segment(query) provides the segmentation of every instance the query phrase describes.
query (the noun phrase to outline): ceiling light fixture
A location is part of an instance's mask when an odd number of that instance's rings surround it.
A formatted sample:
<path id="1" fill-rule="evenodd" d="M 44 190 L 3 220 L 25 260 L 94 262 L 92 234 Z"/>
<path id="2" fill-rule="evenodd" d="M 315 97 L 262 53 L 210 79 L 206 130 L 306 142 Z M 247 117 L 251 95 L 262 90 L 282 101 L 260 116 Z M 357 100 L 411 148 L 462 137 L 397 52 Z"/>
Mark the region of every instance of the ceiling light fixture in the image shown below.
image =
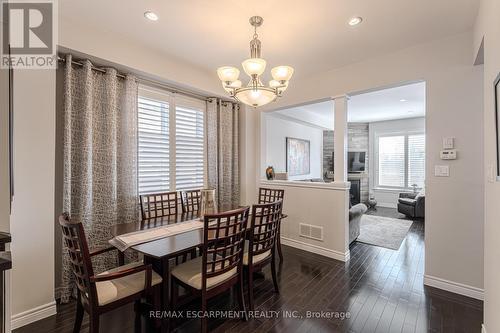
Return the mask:
<path id="1" fill-rule="evenodd" d="M 400 102 L 407 102 L 407 100 L 405 99 L 400 99 Z"/>
<path id="2" fill-rule="evenodd" d="M 159 19 L 158 15 L 151 11 L 146 11 L 144 14 L 145 18 L 146 18 L 152 21 L 157 21 Z"/>
<path id="3" fill-rule="evenodd" d="M 349 23 L 350 26 L 355 26 L 359 24 L 363 21 L 362 17 L 354 17 L 350 19 L 348 23 Z"/>
<path id="4" fill-rule="evenodd" d="M 265 71 L 266 67 L 266 61 L 261 58 L 261 41 L 258 39 L 257 28 L 261 26 L 263 22 L 263 18 L 259 16 L 252 16 L 249 21 L 254 28 L 254 33 L 253 38 L 250 42 L 250 58 L 242 62 L 242 66 L 245 72 L 250 78 L 249 82 L 246 87 L 242 87 L 242 82 L 238 79 L 240 72 L 239 68 L 228 66 L 221 67 L 217 69 L 217 73 L 224 89 L 230 96 L 243 103 L 255 107 L 261 106 L 269 103 L 282 96 L 283 92 L 287 89 L 290 80 L 295 70 L 289 66 L 279 66 L 271 69 L 271 73 L 273 80 L 269 81 L 269 86 L 264 86 L 260 78 Z"/>

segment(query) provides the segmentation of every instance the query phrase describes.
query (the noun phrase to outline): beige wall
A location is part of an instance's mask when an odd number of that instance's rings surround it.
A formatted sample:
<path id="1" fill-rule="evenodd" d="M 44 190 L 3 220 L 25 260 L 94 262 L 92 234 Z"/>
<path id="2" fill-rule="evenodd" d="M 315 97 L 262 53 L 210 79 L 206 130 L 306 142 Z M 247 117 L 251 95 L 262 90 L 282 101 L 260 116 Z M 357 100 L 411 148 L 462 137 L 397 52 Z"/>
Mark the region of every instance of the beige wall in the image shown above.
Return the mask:
<path id="1" fill-rule="evenodd" d="M 20 315 L 40 306 L 49 314 L 55 310 L 54 299 L 54 169 L 55 158 L 54 154 L 55 132 L 55 70 L 16 70 L 14 85 L 14 167 L 15 194 L 12 209 L 11 222 L 13 267 L 12 274 L 12 303 L 13 327 Z"/>
<path id="2" fill-rule="evenodd" d="M 482 0 L 478 17 L 476 22 L 474 38 L 474 53 L 472 58 L 475 58 L 482 40 L 484 36 L 484 112 L 483 116 L 484 122 L 485 197 L 485 213 L 484 280 L 485 288 L 484 321 L 487 333 L 500 332 L 500 319 L 498 315 L 500 307 L 500 266 L 499 262 L 500 254 L 500 212 L 498 205 L 500 198 L 500 181 L 495 181 L 496 159 L 494 106 L 493 83 L 495 78 L 500 72 L 500 25 L 498 19 L 498 13 L 500 13 L 500 2 L 496 0 Z"/>
<path id="3" fill-rule="evenodd" d="M 480 295 L 483 287 L 483 166 L 482 139 L 483 123 L 481 115 L 482 104 L 482 68 L 473 68 L 471 57 L 472 33 L 465 33 L 441 40 L 419 45 L 393 53 L 310 77 L 293 80 L 283 99 L 267 108 L 271 109 L 323 99 L 327 97 L 419 80 L 426 80 L 426 149 L 427 155 L 426 178 L 426 259 L 425 272 L 427 276 L 453 282 L 452 286 L 459 286 L 460 291 L 469 291 L 476 296 Z M 443 136 L 455 136 L 459 156 L 457 160 L 444 163 L 438 158 Z M 450 164 L 450 178 L 434 178 L 434 165 Z"/>
<path id="4" fill-rule="evenodd" d="M 10 190 L 9 192 L 10 185 L 9 178 L 9 154 L 8 156 L 9 134 L 9 93 L 8 84 L 9 76 L 7 70 L 2 69 L 0 72 L 0 231 L 9 231 Z"/>
<path id="5" fill-rule="evenodd" d="M 128 40 L 126 36 L 106 31 L 98 30 L 91 26 L 81 26 L 64 17 L 60 17 L 59 26 L 59 48 L 77 51 L 77 53 L 106 60 L 119 69 L 130 70 L 152 79 L 197 91 L 217 95 L 225 95 L 215 71 L 208 71 L 186 62 L 182 59 L 178 59 L 147 46 Z"/>

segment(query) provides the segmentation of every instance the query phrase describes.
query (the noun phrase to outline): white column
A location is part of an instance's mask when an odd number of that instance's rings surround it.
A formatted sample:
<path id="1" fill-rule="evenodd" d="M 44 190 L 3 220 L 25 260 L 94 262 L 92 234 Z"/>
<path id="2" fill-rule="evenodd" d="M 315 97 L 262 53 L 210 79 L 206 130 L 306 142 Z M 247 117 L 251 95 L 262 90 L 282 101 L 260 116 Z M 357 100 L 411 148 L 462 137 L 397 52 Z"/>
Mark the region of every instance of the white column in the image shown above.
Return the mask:
<path id="1" fill-rule="evenodd" d="M 347 183 L 347 141 L 347 104 L 349 97 L 346 95 L 341 95 L 333 98 L 334 104 L 334 174 L 334 182 L 339 183 Z"/>
<path id="2" fill-rule="evenodd" d="M 259 115 L 259 111 L 241 104 L 239 112 L 239 121 L 240 139 L 239 144 L 240 150 L 239 154 L 240 172 L 240 201 L 241 205 L 249 205 L 256 202 L 257 198 L 257 189 L 260 183 L 260 180 L 258 170 L 260 170 L 260 148 L 259 150 L 260 135 L 258 123 Z"/>
<path id="3" fill-rule="evenodd" d="M 334 106 L 334 182 L 342 186 L 346 189 L 344 193 L 344 217 L 343 215 L 344 223 L 343 222 L 344 230 L 338 230 L 344 234 L 344 250 L 346 258 L 349 258 L 349 220 L 348 216 L 349 204 L 349 190 L 350 184 L 347 177 L 347 152 L 348 144 L 347 135 L 348 137 L 347 123 L 348 101 L 349 97 L 346 95 L 341 95 L 332 98 Z"/>

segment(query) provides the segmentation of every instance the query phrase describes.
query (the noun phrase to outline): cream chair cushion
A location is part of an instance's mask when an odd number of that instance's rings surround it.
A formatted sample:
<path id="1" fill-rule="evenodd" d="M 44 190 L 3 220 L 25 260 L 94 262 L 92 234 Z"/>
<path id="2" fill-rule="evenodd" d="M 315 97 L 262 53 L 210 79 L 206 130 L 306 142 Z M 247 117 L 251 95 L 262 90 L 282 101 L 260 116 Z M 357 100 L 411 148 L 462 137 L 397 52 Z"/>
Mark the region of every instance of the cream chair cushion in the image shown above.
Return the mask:
<path id="1" fill-rule="evenodd" d="M 171 274 L 184 283 L 196 289 L 201 290 L 202 286 L 202 257 L 198 257 L 184 263 L 174 267 Z M 226 281 L 238 273 L 236 267 L 220 275 L 207 279 L 207 289 L 210 289 Z"/>
<path id="2" fill-rule="evenodd" d="M 102 306 L 142 291 L 144 289 L 146 272 L 145 271 L 108 281 L 96 282 L 96 286 L 98 299 L 98 304 Z M 96 276 L 104 276 L 111 273 L 132 268 L 133 268 L 144 264 L 141 262 L 136 262 L 117 267 L 99 274 Z M 153 271 L 152 274 L 152 280 L 151 285 L 153 286 L 162 282 L 162 277 Z"/>
<path id="3" fill-rule="evenodd" d="M 262 253 L 258 255 L 253 256 L 252 261 L 253 264 L 255 264 L 263 260 L 269 256 L 271 255 L 271 250 L 269 250 L 267 251 Z M 248 265 L 248 250 L 249 244 L 248 240 L 246 240 L 244 246 L 243 265 Z"/>

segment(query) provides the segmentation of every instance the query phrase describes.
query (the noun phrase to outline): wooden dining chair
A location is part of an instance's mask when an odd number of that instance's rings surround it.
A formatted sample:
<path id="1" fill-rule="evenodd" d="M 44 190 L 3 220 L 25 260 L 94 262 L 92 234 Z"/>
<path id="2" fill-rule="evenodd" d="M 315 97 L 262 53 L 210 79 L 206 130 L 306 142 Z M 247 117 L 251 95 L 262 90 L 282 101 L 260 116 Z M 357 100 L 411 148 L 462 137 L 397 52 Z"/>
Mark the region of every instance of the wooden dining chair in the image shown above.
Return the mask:
<path id="1" fill-rule="evenodd" d="M 244 243 L 250 207 L 246 207 L 222 213 L 204 216 L 204 239 L 202 247 L 202 256 L 177 266 L 172 271 L 171 285 L 172 295 L 171 304 L 176 305 L 180 285 L 194 295 L 201 296 L 201 312 L 206 313 L 208 299 L 228 290 L 235 285 L 238 289 L 237 296 L 240 310 L 243 311 L 245 321 L 247 317 L 243 296 L 243 275 L 242 266 Z M 207 332 L 207 319 L 205 315 L 201 319 L 201 332 Z"/>
<path id="2" fill-rule="evenodd" d="M 251 220 L 248 233 L 248 239 L 245 244 L 245 251 L 243 257 L 243 263 L 244 269 L 247 273 L 248 285 L 249 311 L 254 311 L 253 283 L 253 273 L 261 270 L 265 265 L 271 264 L 271 271 L 275 292 L 279 294 L 279 289 L 277 281 L 275 258 L 275 245 L 282 216 L 282 200 L 271 203 L 252 205 Z"/>
<path id="3" fill-rule="evenodd" d="M 181 193 L 181 197 L 182 207 L 183 213 L 196 212 L 200 211 L 201 199 L 201 192 L 200 188 L 195 190 L 190 190 L 182 191 Z"/>
<path id="4" fill-rule="evenodd" d="M 146 194 L 140 195 L 141 209 L 143 219 L 149 219 L 168 216 L 177 215 L 179 202 L 178 192 L 175 191 L 171 192 L 158 193 L 150 194 Z"/>
<path id="5" fill-rule="evenodd" d="M 70 221 L 69 215 L 65 213 L 59 217 L 59 222 L 62 229 L 63 240 L 68 249 L 71 266 L 75 279 L 77 290 L 77 307 L 74 331 L 79 333 L 85 311 L 90 315 L 90 333 L 99 333 L 99 318 L 101 314 L 111 311 L 128 303 L 135 302 L 136 316 L 136 327 L 140 327 L 140 315 L 138 310 L 141 298 L 151 295 L 154 309 L 160 310 L 160 289 L 162 278 L 152 270 L 152 265 L 145 265 L 141 262 L 130 263 L 126 265 L 117 267 L 96 275 L 94 273 L 91 260 L 93 256 L 101 254 L 113 249 L 112 247 L 91 252 L 89 250 L 82 223 Z M 158 327 L 160 322 L 156 321 Z"/>
<path id="6" fill-rule="evenodd" d="M 279 189 L 259 188 L 259 194 L 258 203 L 261 204 L 270 203 L 275 202 L 279 200 L 284 200 L 284 190 Z M 278 229 L 278 233 L 276 242 L 276 246 L 278 251 L 278 253 L 280 260 L 280 264 L 283 260 L 283 256 L 281 246 L 281 219 L 280 224 Z M 282 215 L 282 219 L 287 217 L 286 215 Z"/>

